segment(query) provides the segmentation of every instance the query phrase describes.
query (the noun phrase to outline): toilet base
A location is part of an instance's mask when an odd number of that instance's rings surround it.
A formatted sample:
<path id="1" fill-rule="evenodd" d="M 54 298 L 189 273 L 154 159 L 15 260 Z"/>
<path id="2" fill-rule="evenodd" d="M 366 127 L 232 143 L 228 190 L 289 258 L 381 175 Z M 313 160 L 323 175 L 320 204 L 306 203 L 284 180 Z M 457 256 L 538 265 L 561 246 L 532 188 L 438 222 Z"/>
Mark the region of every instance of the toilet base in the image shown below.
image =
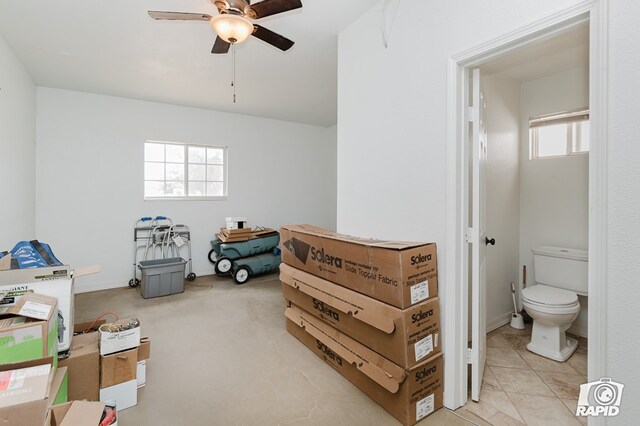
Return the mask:
<path id="1" fill-rule="evenodd" d="M 567 337 L 567 344 L 561 351 L 557 351 L 551 350 L 547 347 L 535 344 L 531 342 L 527 345 L 527 349 L 532 352 L 537 354 L 554 360 L 560 362 L 565 362 L 574 353 L 578 346 L 578 343 L 576 339 L 571 338 Z"/>
<path id="2" fill-rule="evenodd" d="M 562 329 L 557 326 L 549 326 L 538 323 L 534 320 L 531 343 L 527 344 L 527 349 L 532 352 L 555 361 L 564 362 L 574 353 L 578 346 L 578 340 L 566 336 L 565 331 L 567 327 Z"/>

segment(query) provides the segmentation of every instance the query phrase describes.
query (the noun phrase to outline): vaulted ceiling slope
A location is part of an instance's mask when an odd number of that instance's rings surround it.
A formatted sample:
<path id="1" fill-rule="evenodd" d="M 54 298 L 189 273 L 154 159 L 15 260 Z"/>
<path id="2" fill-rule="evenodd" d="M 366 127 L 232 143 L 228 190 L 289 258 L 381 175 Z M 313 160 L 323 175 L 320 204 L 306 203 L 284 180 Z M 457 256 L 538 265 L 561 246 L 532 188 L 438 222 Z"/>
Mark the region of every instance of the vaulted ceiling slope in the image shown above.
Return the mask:
<path id="1" fill-rule="evenodd" d="M 337 34 L 377 2 L 377 0 L 302 0 L 303 8 L 260 19 L 258 23 L 296 42 L 292 49 L 284 52 L 253 37 L 236 47 L 236 81 L 237 103 L 233 104 L 232 75 L 232 55 L 214 55 L 210 52 L 216 36 L 207 22 L 189 21 L 155 21 L 147 15 L 148 10 L 192 12 L 216 15 L 217 11 L 211 0 L 111 0 L 107 1 L 89 0 L 1 0 L 0 5 L 0 33 L 30 74 L 37 85 L 231 112 L 323 126 L 336 124 L 337 56 Z"/>

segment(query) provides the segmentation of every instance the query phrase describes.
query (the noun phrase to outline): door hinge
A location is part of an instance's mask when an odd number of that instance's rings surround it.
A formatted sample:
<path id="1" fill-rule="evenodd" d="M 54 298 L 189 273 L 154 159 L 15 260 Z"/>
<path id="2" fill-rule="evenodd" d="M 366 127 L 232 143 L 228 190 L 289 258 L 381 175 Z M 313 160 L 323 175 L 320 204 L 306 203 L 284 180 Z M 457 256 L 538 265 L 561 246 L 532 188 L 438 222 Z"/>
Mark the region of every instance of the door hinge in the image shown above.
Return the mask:
<path id="1" fill-rule="evenodd" d="M 467 232 L 465 234 L 465 242 L 472 244 L 476 243 L 478 241 L 479 237 L 479 233 L 478 229 L 474 228 L 467 228 Z"/>
<path id="2" fill-rule="evenodd" d="M 473 364 L 472 348 L 468 348 L 467 351 L 467 364 Z"/>
<path id="3" fill-rule="evenodd" d="M 472 106 L 468 106 L 467 109 L 467 120 L 468 122 L 472 122 L 479 118 L 479 111 L 477 107 Z"/>

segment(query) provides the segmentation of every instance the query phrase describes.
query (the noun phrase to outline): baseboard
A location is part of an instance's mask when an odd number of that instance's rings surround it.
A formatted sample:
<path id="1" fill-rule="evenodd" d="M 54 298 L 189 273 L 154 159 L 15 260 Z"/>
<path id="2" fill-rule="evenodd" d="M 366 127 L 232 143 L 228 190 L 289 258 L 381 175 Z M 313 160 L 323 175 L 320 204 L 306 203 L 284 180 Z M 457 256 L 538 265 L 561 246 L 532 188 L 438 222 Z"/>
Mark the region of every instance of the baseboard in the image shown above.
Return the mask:
<path id="1" fill-rule="evenodd" d="M 108 282 L 104 283 L 88 282 L 79 282 L 76 279 L 75 286 L 75 294 L 115 289 L 120 288 L 128 288 L 128 281 L 124 282 L 119 281 L 117 282 Z M 205 277 L 203 276 L 215 275 L 210 272 L 205 272 L 198 275 L 196 271 L 197 277 Z"/>
<path id="2" fill-rule="evenodd" d="M 492 320 L 487 320 L 487 333 L 488 333 L 502 326 L 510 323 L 512 313 L 510 312 L 500 316 Z M 588 327 L 578 324 L 574 323 L 567 331 L 567 332 L 581 337 L 588 338 Z"/>
<path id="3" fill-rule="evenodd" d="M 120 282 L 116 283 L 83 283 L 79 284 L 76 280 L 75 287 L 75 293 L 77 294 L 91 292 L 107 290 L 128 287 L 128 283 L 124 283 Z"/>
<path id="4" fill-rule="evenodd" d="M 574 323 L 567 331 L 568 332 L 575 335 L 586 338 L 588 338 L 588 327 L 587 327 L 580 325 Z"/>
<path id="5" fill-rule="evenodd" d="M 508 312 L 495 318 L 491 320 L 487 320 L 487 327 L 486 332 L 488 333 L 502 326 L 510 323 L 511 321 L 512 312 Z"/>

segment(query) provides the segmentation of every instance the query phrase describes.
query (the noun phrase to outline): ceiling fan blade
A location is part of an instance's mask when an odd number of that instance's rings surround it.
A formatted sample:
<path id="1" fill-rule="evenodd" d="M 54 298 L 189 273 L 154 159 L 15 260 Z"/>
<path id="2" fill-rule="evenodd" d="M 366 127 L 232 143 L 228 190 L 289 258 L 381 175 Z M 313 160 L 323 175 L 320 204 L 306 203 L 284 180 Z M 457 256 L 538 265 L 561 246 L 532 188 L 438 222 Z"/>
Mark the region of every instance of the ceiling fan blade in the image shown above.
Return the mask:
<path id="1" fill-rule="evenodd" d="M 177 20 L 206 21 L 210 21 L 212 17 L 208 14 L 192 13 L 172 12 L 158 11 L 148 11 L 149 16 L 157 20 Z"/>
<path id="2" fill-rule="evenodd" d="M 284 51 L 290 49 L 294 44 L 294 42 L 272 31 L 258 25 L 254 24 L 254 31 L 252 34 L 253 36 L 262 40 Z"/>
<path id="3" fill-rule="evenodd" d="M 218 36 L 215 42 L 211 52 L 213 54 L 224 54 L 228 52 L 230 47 L 230 43 L 227 42 Z"/>
<path id="4" fill-rule="evenodd" d="M 264 0 L 254 4 L 245 8 L 245 12 L 251 19 L 258 19 L 303 7 L 301 0 Z"/>

